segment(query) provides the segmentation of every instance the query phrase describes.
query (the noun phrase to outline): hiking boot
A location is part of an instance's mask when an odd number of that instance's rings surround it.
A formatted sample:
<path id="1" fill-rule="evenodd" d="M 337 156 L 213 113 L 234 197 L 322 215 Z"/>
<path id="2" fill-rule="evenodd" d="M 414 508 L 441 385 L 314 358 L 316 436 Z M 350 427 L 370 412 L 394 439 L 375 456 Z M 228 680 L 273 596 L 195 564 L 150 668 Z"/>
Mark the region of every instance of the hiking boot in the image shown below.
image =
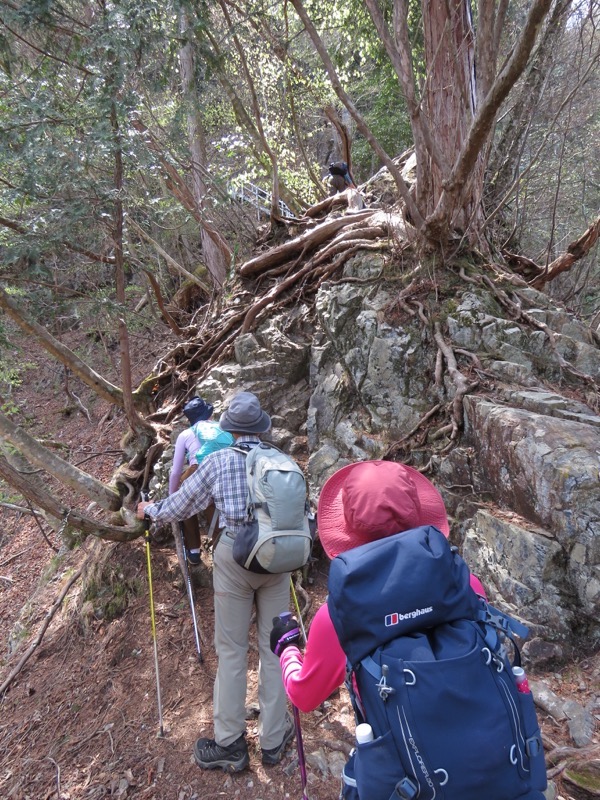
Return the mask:
<path id="1" fill-rule="evenodd" d="M 289 715 L 287 715 L 287 727 L 282 741 L 280 745 L 268 750 L 261 747 L 263 765 L 277 765 L 281 760 L 288 744 L 293 738 L 295 733 L 293 721 Z"/>
<path id="2" fill-rule="evenodd" d="M 201 559 L 200 552 L 191 552 L 186 546 L 185 551 L 186 559 L 188 564 L 196 566 L 201 563 Z"/>
<path id="3" fill-rule="evenodd" d="M 200 738 L 196 741 L 194 748 L 194 758 L 199 767 L 203 769 L 213 769 L 220 768 L 227 772 L 237 772 L 246 768 L 249 764 L 249 756 L 244 733 L 239 738 L 227 746 L 218 745 L 214 739 Z"/>

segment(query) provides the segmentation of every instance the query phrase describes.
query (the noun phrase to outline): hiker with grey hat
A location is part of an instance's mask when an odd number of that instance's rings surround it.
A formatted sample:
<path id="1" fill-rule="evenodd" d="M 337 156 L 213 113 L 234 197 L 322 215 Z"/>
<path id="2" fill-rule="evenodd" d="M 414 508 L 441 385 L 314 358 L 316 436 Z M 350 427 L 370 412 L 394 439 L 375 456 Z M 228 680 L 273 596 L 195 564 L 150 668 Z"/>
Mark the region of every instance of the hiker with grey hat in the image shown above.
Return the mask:
<path id="1" fill-rule="evenodd" d="M 204 769 L 220 768 L 231 773 L 245 769 L 249 764 L 249 754 L 245 736 L 245 706 L 247 683 L 247 661 L 251 615 L 255 604 L 258 633 L 259 665 L 258 698 L 260 710 L 258 731 L 263 765 L 278 764 L 294 733 L 293 722 L 288 714 L 278 658 L 270 650 L 270 632 L 273 618 L 284 608 L 289 607 L 290 574 L 258 574 L 243 568 L 232 558 L 233 541 L 245 522 L 248 491 L 244 453 L 229 446 L 208 455 L 178 491 L 156 504 L 139 503 L 137 514 L 140 519 L 145 517 L 158 522 L 174 522 L 189 518 L 214 502 L 222 532 L 214 551 L 213 579 L 215 618 L 215 642 L 218 664 L 213 696 L 214 738 L 200 738 L 195 742 L 194 755 L 197 764 Z M 220 428 L 231 433 L 237 445 L 252 448 L 260 444 L 260 436 L 271 428 L 270 416 L 261 408 L 258 398 L 250 392 L 241 392 L 234 396 L 219 422 Z"/>
<path id="2" fill-rule="evenodd" d="M 212 452 L 232 444 L 234 440 L 231 434 L 221 429 L 218 423 L 212 419 L 214 405 L 197 396 L 191 399 L 183 408 L 183 413 L 191 425 L 179 434 L 176 441 L 172 467 L 169 478 L 169 494 L 176 492 L 184 481 L 193 474 L 202 460 Z M 193 565 L 198 565 L 200 561 L 200 533 L 197 515 L 195 513 L 191 518 L 182 521 L 186 560 Z"/>

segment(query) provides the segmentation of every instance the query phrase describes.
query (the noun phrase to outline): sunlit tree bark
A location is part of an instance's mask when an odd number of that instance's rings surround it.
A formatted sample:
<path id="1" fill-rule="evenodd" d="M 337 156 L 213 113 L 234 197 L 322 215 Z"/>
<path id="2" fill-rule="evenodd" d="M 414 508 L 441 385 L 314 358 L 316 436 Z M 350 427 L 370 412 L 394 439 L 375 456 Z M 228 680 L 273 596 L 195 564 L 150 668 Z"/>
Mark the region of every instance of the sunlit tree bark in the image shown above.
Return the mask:
<path id="1" fill-rule="evenodd" d="M 204 131 L 198 101 L 196 86 L 196 69 L 193 39 L 189 34 L 190 23 L 186 13 L 182 11 L 180 17 L 180 28 L 184 43 L 179 52 L 181 71 L 182 91 L 186 107 L 188 138 L 191 160 L 191 177 L 192 191 L 196 205 L 206 213 L 205 202 L 207 191 L 203 175 L 207 168 L 207 161 Z M 232 253 L 226 242 L 213 226 L 201 225 L 202 252 L 205 264 L 216 285 L 222 286 L 231 263 Z"/>

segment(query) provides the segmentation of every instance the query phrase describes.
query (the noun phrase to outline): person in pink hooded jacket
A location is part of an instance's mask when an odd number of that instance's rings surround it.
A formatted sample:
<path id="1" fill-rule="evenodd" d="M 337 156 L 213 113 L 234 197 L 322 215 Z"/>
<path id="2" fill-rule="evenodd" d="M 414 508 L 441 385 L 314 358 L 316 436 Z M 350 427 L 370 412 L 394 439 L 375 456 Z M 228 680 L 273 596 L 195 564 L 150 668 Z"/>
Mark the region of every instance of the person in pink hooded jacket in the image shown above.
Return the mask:
<path id="1" fill-rule="evenodd" d="M 424 475 L 404 464 L 385 461 L 368 461 L 348 465 L 334 473 L 324 485 L 319 498 L 317 515 L 319 538 L 328 557 L 332 559 L 341 553 L 376 540 L 424 525 L 434 525 L 448 538 L 449 525 L 443 500 L 437 489 Z M 339 642 L 325 602 L 317 611 L 310 627 L 304 655 L 299 648 L 300 636 L 297 621 L 275 620 L 271 636 L 271 650 L 279 656 L 285 690 L 292 704 L 305 713 L 316 708 L 344 683 L 346 676 L 346 657 Z M 475 592 L 485 598 L 485 592 L 479 580 L 471 575 L 471 585 Z"/>

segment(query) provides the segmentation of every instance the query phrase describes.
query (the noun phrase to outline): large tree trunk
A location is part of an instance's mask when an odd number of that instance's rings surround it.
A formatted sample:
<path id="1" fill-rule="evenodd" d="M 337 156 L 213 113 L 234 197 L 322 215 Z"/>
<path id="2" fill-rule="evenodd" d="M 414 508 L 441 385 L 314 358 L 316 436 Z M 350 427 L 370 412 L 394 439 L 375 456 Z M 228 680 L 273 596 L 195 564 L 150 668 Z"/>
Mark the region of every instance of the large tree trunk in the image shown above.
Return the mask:
<path id="1" fill-rule="evenodd" d="M 116 103 L 114 99 L 111 103 L 110 117 L 114 146 L 114 178 L 115 192 L 112 235 L 115 255 L 115 284 L 117 301 L 124 309 L 125 305 L 125 281 L 123 251 L 123 167 L 121 142 Z M 132 430 L 138 432 L 144 429 L 149 430 L 152 434 L 152 428 L 142 420 L 135 408 L 132 393 L 132 386 L 131 363 L 128 330 L 124 319 L 120 318 L 118 324 L 120 357 L 121 375 L 123 390 L 123 402 L 126 415 Z"/>
<path id="2" fill-rule="evenodd" d="M 422 24 L 426 75 L 419 93 L 416 88 L 418 71 L 413 63 L 409 23 L 409 0 L 393 0 L 393 35 L 380 0 L 364 0 L 383 42 L 404 93 L 410 115 L 417 160 L 417 184 L 414 204 L 407 203 L 407 209 L 422 234 L 430 241 L 444 243 L 454 229 L 463 230 L 472 244 L 482 245 L 481 238 L 484 222 L 482 203 L 484 171 L 489 155 L 489 146 L 498 111 L 525 68 L 539 29 L 553 0 L 533 0 L 524 24 L 508 59 L 498 75 L 496 68 L 500 40 L 507 7 L 507 0 L 478 0 L 479 23 L 476 41 L 470 10 L 470 0 L 421 0 Z M 478 58 L 477 73 L 480 86 L 475 81 L 475 54 Z M 296 8 L 301 0 L 291 0 Z"/>
<path id="3" fill-rule="evenodd" d="M 429 129 L 434 132 L 441 165 L 429 158 L 426 163 L 419 161 L 417 165 L 417 203 L 427 218 L 433 213 L 444 190 L 444 183 L 466 140 L 474 116 L 477 100 L 475 78 L 475 42 L 468 0 L 448 0 L 447 4 L 434 0 L 422 0 L 422 6 L 425 58 L 427 66 L 426 84 L 423 99 L 423 106 Z M 483 222 L 481 205 L 486 149 L 484 142 L 469 176 L 469 187 L 459 195 L 455 193 L 447 210 L 448 225 L 466 231 L 471 225 Z"/>
<path id="4" fill-rule="evenodd" d="M 192 40 L 189 35 L 189 21 L 185 12 L 181 12 L 180 29 L 185 42 L 180 51 L 180 58 L 182 89 L 187 108 L 188 139 L 191 158 L 191 171 L 192 191 L 197 207 L 205 212 L 205 201 L 207 190 L 203 175 L 207 167 L 207 162 L 204 131 L 196 94 L 195 65 Z M 232 255 L 229 248 L 213 227 L 209 229 L 203 226 L 201 230 L 201 237 L 204 260 L 206 266 L 216 284 L 220 286 L 226 279 Z"/>

